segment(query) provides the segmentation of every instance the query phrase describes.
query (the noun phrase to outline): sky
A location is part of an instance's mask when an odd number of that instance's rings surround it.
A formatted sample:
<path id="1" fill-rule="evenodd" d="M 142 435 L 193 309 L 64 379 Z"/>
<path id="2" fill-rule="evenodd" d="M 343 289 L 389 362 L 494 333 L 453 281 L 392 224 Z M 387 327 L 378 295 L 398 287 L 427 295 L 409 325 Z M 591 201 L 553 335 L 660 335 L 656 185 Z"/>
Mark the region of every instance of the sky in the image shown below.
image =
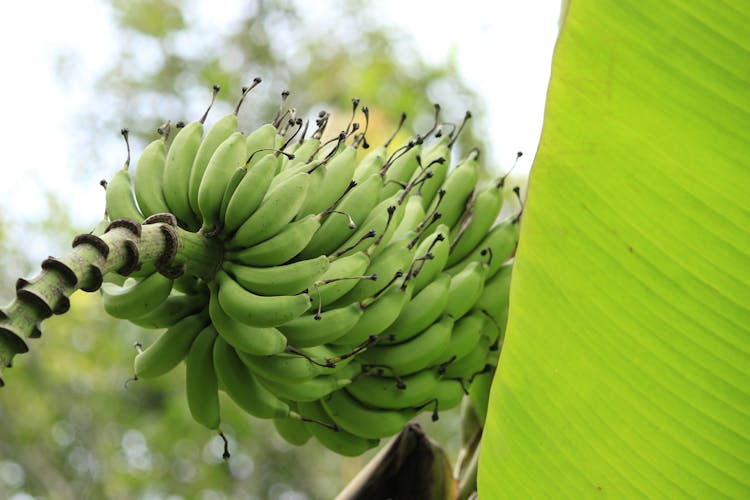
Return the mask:
<path id="1" fill-rule="evenodd" d="M 48 188 L 67 193 L 75 214 L 80 214 L 81 221 L 94 223 L 101 215 L 103 192 L 96 179 L 77 179 L 74 167 L 77 157 L 70 131 L 88 124 L 73 122 L 76 107 L 95 98 L 87 89 L 64 89 L 55 82 L 54 55 L 61 53 L 74 54 L 79 73 L 92 78 L 102 69 L 114 52 L 115 34 L 106 9 L 96 0 L 71 0 L 67 2 L 0 2 L 0 57 L 3 67 L 0 88 L 3 103 L 0 124 L 0 206 L 6 219 L 18 220 L 48 216 L 43 194 Z M 379 4 L 385 16 L 411 33 L 428 61 L 440 62 L 452 51 L 457 52 L 460 71 L 469 85 L 475 88 L 486 103 L 493 146 L 488 156 L 498 172 L 511 164 L 517 151 L 525 152 L 518 166 L 519 172 L 528 171 L 538 144 L 559 12 L 559 0 L 530 0 L 511 2 L 491 2 L 476 0 L 446 3 L 438 2 L 384 0 Z M 216 1 L 200 0 L 200 16 L 220 28 L 240 6 L 240 0 L 225 0 L 219 9 Z M 112 172 L 123 163 L 123 150 L 113 151 L 113 163 L 102 168 Z"/>

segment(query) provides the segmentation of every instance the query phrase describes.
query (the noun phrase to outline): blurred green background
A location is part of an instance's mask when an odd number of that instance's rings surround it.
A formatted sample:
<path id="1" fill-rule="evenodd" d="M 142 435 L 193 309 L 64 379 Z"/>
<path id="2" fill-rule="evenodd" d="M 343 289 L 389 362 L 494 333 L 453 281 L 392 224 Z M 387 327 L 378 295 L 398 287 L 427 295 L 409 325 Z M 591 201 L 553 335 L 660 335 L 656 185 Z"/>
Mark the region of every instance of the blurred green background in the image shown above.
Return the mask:
<path id="1" fill-rule="evenodd" d="M 31 342 L 31 353 L 18 357 L 14 368 L 5 372 L 7 384 L 0 394 L 0 498 L 14 499 L 184 499 L 262 498 L 291 500 L 332 498 L 376 451 L 357 458 L 341 458 L 312 441 L 300 448 L 291 447 L 278 437 L 271 423 L 249 417 L 223 399 L 223 428 L 230 440 L 232 459 L 223 463 L 221 439 L 192 421 L 186 406 L 182 368 L 159 380 L 123 384 L 131 375 L 134 341 L 150 342 L 154 333 L 105 316 L 97 294 L 75 294 L 70 314 L 45 321 L 43 339 Z M 324 108 L 345 122 L 350 116 L 351 97 L 358 97 L 373 110 L 369 142 L 377 146 L 393 131 L 403 110 L 409 117 L 401 139 L 432 127 L 433 99 L 440 99 L 444 121 L 459 123 L 468 108 L 474 113 L 473 123 L 463 134 L 456 155 L 473 146 L 485 147 L 481 132 L 485 117 L 476 95 L 461 78 L 450 56 L 439 65 L 424 63 L 412 39 L 384 19 L 370 4 L 361 1 L 337 2 L 335 10 L 308 15 L 294 2 L 252 2 L 243 7 L 227 32 L 205 34 L 196 23 L 195 3 L 149 0 L 105 0 L 106 8 L 118 35 L 117 54 L 88 86 L 88 99 L 72 118 L 71 140 L 81 145 L 75 164 L 82 179 L 111 177 L 125 159 L 124 144 L 117 159 L 110 157 L 121 126 L 131 129 L 134 156 L 165 119 L 190 121 L 200 116 L 209 101 L 211 84 L 221 84 L 220 101 L 207 120 L 209 124 L 234 106 L 242 86 L 260 75 L 265 82 L 251 93 L 239 117 L 246 131 L 274 118 L 281 90 L 292 90 L 290 102 L 302 117 L 311 117 Z M 95 220 L 102 214 L 87 214 L 88 219 L 77 216 L 63 192 L 50 191 L 44 195 L 48 216 L 19 218 L 7 209 L 0 212 L 0 303 L 9 302 L 14 278 L 34 275 L 45 252 L 65 251 L 74 235 L 92 229 L 80 220 Z M 424 429 L 455 458 L 459 448 L 457 412 L 445 412 L 436 424 L 423 418 Z M 55 54 L 54 67 L 59 84 L 73 91 L 79 84 L 75 53 Z M 10 235 L 23 235 L 23 244 Z"/>

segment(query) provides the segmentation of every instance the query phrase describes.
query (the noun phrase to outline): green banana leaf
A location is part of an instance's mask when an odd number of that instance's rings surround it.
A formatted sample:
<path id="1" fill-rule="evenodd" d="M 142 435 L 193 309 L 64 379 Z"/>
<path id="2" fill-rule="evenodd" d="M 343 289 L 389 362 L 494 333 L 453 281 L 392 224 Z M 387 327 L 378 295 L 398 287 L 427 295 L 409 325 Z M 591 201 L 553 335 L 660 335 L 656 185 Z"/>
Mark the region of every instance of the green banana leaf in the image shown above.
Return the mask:
<path id="1" fill-rule="evenodd" d="M 750 4 L 745 0 L 570 0 L 556 49 L 541 144 L 532 172 L 512 282 L 508 330 L 494 384 L 480 462 L 479 498 L 582 498 L 604 496 L 617 498 L 750 497 Z"/>

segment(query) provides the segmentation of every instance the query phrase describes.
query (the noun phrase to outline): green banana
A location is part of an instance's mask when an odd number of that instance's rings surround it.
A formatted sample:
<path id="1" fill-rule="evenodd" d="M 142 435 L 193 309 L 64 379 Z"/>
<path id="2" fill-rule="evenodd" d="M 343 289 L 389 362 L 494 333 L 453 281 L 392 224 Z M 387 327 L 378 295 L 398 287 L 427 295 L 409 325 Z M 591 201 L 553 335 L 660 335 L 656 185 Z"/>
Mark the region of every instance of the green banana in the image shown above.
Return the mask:
<path id="1" fill-rule="evenodd" d="M 189 198 L 189 190 L 190 172 L 197 152 L 200 146 L 203 135 L 203 121 L 199 120 L 185 125 L 175 136 L 166 154 L 163 176 L 163 186 L 164 198 L 171 213 L 187 227 L 194 230 L 198 226 L 195 215 L 190 207 Z"/>
<path id="2" fill-rule="evenodd" d="M 435 159 L 446 156 L 452 146 L 452 142 L 454 138 L 454 133 L 447 134 L 442 132 L 442 127 L 437 126 L 439 117 L 437 117 L 433 130 L 437 129 L 434 137 L 436 140 L 428 145 L 427 146 L 423 145 L 421 155 L 423 162 L 423 166 Z M 431 135 L 431 131 L 422 135 L 426 139 Z"/>
<path id="3" fill-rule="evenodd" d="M 113 317 L 121 319 L 136 319 L 150 313 L 166 300 L 172 290 L 172 280 L 158 273 L 154 273 L 141 280 L 126 280 L 126 286 L 121 287 L 111 283 L 103 283 L 101 288 L 102 300 L 105 311 Z"/>
<path id="4" fill-rule="evenodd" d="M 325 161 L 324 159 L 312 161 L 311 163 L 306 163 L 303 161 L 297 161 L 300 159 L 295 156 L 295 160 L 289 161 L 295 165 L 288 166 L 276 174 L 272 180 L 269 190 L 272 190 L 287 181 L 292 177 L 301 173 L 314 174 L 312 173 L 318 172 L 314 175 L 322 177 Z"/>
<path id="5" fill-rule="evenodd" d="M 313 213 L 319 213 L 331 207 L 343 195 L 350 184 L 356 165 L 357 148 L 351 145 L 346 147 L 343 151 L 337 153 L 325 166 L 324 175 L 319 189 L 307 192 L 307 197 L 299 212 L 301 216 Z"/>
<path id="6" fill-rule="evenodd" d="M 377 280 L 361 280 L 356 283 L 354 287 L 337 301 L 338 304 L 357 302 L 376 293 L 396 272 L 400 270 L 405 273 L 408 269 L 412 260 L 416 248 L 408 248 L 409 239 L 394 242 L 386 246 L 385 250 L 370 260 L 370 264 L 365 271 L 365 275 L 373 275 L 377 276 Z"/>
<path id="7" fill-rule="evenodd" d="M 386 141 L 382 145 L 372 149 L 369 153 L 362 158 L 356 168 L 353 176 L 353 180 L 358 183 L 372 175 L 377 173 L 379 175 L 385 165 L 387 157 L 387 149 L 402 127 L 406 119 L 406 114 L 402 112 L 398 127 Z"/>
<path id="8" fill-rule="evenodd" d="M 112 220 L 127 218 L 139 223 L 144 220 L 144 216 L 139 210 L 132 192 L 131 179 L 129 170 L 130 158 L 130 150 L 127 137 L 128 135 L 127 129 L 123 129 L 122 134 L 125 138 L 128 151 L 128 155 L 126 161 L 121 169 L 117 171 L 110 181 L 106 185 L 105 189 L 106 209 L 107 216 Z"/>
<path id="9" fill-rule="evenodd" d="M 383 181 L 384 186 L 380 195 L 380 200 L 386 199 L 397 193 L 400 189 L 404 188 L 417 170 L 419 166 L 422 141 L 421 137 L 417 136 L 414 140 L 410 141 L 405 150 L 401 152 L 395 153 L 395 157 L 390 158 L 380 171 Z"/>
<path id="10" fill-rule="evenodd" d="M 282 382 L 291 380 L 300 381 L 310 379 L 319 375 L 334 374 L 349 364 L 351 360 L 326 367 L 325 359 L 331 359 L 337 356 L 336 352 L 324 346 L 314 346 L 316 347 L 298 349 L 304 356 L 288 353 L 282 353 L 275 355 L 259 356 L 239 351 L 238 354 L 243 362 L 255 373 L 264 379 Z M 307 357 L 314 359 L 316 363 L 311 362 Z"/>
<path id="11" fill-rule="evenodd" d="M 213 326 L 209 325 L 200 332 L 192 343 L 186 359 L 186 388 L 188 407 L 193 418 L 200 424 L 210 429 L 218 429 L 220 422 L 220 407 L 218 391 L 218 379 L 214 369 L 213 354 L 214 343 L 217 335 Z"/>
<path id="12" fill-rule="evenodd" d="M 264 356 L 258 356 L 240 351 L 238 351 L 238 355 L 243 362 L 252 372 L 266 380 L 273 380 L 283 382 L 288 380 L 299 381 L 307 380 L 323 374 L 322 371 L 323 367 L 318 366 L 302 356 L 284 353 L 276 355 Z M 333 371 L 329 367 L 328 371 Z"/>
<path id="13" fill-rule="evenodd" d="M 512 271 L 512 263 L 508 262 L 503 264 L 495 275 L 488 279 L 485 283 L 483 292 L 477 301 L 474 307 L 483 311 L 489 315 L 497 324 L 504 325 L 506 320 L 509 303 L 510 282 Z"/>
<path id="14" fill-rule="evenodd" d="M 421 168 L 415 172 L 410 180 L 411 183 L 415 183 L 420 180 L 424 179 L 418 189 L 425 211 L 429 212 L 428 207 L 430 207 L 436 194 L 443 184 L 446 178 L 450 165 L 450 144 L 445 142 L 448 136 L 443 136 L 440 140 L 424 150 L 421 159 Z M 431 177 L 425 177 L 425 172 L 431 172 Z"/>
<path id="15" fill-rule="evenodd" d="M 378 202 L 378 196 L 383 185 L 379 174 L 373 174 L 349 191 L 341 200 L 336 207 L 336 211 L 327 215 L 324 221 L 307 246 L 300 254 L 301 259 L 323 254 L 329 254 L 344 243 L 352 235 L 352 231 L 363 224 Z M 355 223 L 354 228 L 350 227 L 351 222 Z"/>
<path id="16" fill-rule="evenodd" d="M 373 300 L 366 300 L 360 303 L 360 307 L 364 309 L 363 313 L 355 325 L 351 327 L 345 335 L 331 342 L 336 345 L 356 346 L 364 342 L 372 335 L 378 335 L 389 328 L 402 312 L 412 295 L 413 287 L 409 286 L 405 287 L 394 285 Z"/>
<path id="17" fill-rule="evenodd" d="M 245 165 L 242 165 L 235 170 L 229 178 L 224 191 L 216 219 L 219 223 L 216 224 L 216 231 L 211 232 L 210 235 L 218 234 L 223 235 L 227 233 L 225 229 L 224 223 L 228 206 L 236 190 L 244 178 L 247 174 L 247 169 Z"/>
<path id="18" fill-rule="evenodd" d="M 474 149 L 467 158 L 460 163 L 448 176 L 442 186 L 445 194 L 439 202 L 439 209 L 438 206 L 438 200 L 434 199 L 427 213 L 437 209 L 442 214 L 441 223 L 446 225 L 452 227 L 457 223 L 465 212 L 468 200 L 470 200 L 479 176 L 480 166 L 478 160 L 478 152 Z M 422 189 L 428 189 L 427 185 Z M 433 181 L 431 179 L 425 183 Z"/>
<path id="19" fill-rule="evenodd" d="M 347 293 L 356 286 L 360 276 L 363 276 L 370 262 L 369 256 L 363 252 L 359 252 L 342 257 L 332 261 L 327 271 L 324 272 L 313 285 L 309 292 L 312 300 L 311 307 L 316 309 L 320 305 L 324 309 L 341 297 Z"/>
<path id="20" fill-rule="evenodd" d="M 296 446 L 301 446 L 307 443 L 312 437 L 312 435 L 303 421 L 297 418 L 287 417 L 283 417 L 279 418 L 274 418 L 273 421 L 276 430 L 281 437 L 290 444 Z"/>
<path id="21" fill-rule="evenodd" d="M 437 358 L 431 364 L 442 364 L 450 362 L 453 358 L 460 359 L 467 355 L 476 345 L 483 333 L 483 329 L 486 325 L 486 315 L 480 311 L 476 310 L 469 314 L 464 316 L 455 322 L 452 331 L 449 343 L 444 352 Z"/>
<path id="22" fill-rule="evenodd" d="M 440 224 L 435 228 L 434 232 L 425 238 L 419 245 L 415 253 L 416 257 L 424 259 L 415 264 L 412 273 L 411 280 L 414 284 L 415 293 L 419 293 L 422 289 L 434 280 L 438 274 L 442 272 L 448 260 L 450 248 L 449 233 L 449 227 L 444 224 Z M 424 258 L 429 251 L 431 258 Z"/>
<path id="23" fill-rule="evenodd" d="M 209 313 L 212 321 L 220 336 L 237 350 L 257 355 L 269 355 L 283 352 L 287 345 L 286 338 L 278 329 L 271 327 L 256 327 L 237 321 L 228 315 L 222 308 L 219 302 L 215 288 L 213 285 L 209 302 Z"/>
<path id="24" fill-rule="evenodd" d="M 307 205 L 315 198 L 316 194 L 322 190 L 324 186 L 324 179 L 327 173 L 326 160 L 322 160 L 319 165 L 314 168 L 307 169 L 303 171 L 308 177 L 308 186 L 306 192 L 300 197 L 302 198 L 299 209 L 296 215 L 300 218 L 313 213 L 319 213 L 322 211 L 314 212 L 307 209 Z M 272 188 L 284 183 L 280 182 Z M 295 172 L 290 171 L 290 175 Z M 291 175 L 290 178 L 295 176 Z"/>
<path id="25" fill-rule="evenodd" d="M 485 366 L 487 357 L 489 350 L 489 341 L 487 337 L 482 336 L 471 351 L 463 357 L 455 360 L 446 366 L 443 376 L 447 379 L 462 379 L 470 381 L 473 376 L 483 370 Z"/>
<path id="26" fill-rule="evenodd" d="M 380 146 L 373 149 L 359 161 L 351 179 L 358 183 L 362 182 L 374 174 L 378 174 L 384 165 L 386 160 L 387 152 L 387 146 Z"/>
<path id="27" fill-rule="evenodd" d="M 290 156 L 284 155 L 281 159 L 279 165 L 278 173 L 284 170 L 289 162 L 295 159 L 296 157 L 294 153 L 299 147 L 301 145 L 299 141 L 290 142 L 293 138 L 287 139 L 282 145 L 284 149 L 280 149 Z M 303 129 L 308 125 L 309 121 L 310 120 L 306 120 Z M 304 137 L 302 138 L 303 142 L 304 142 Z"/>
<path id="28" fill-rule="evenodd" d="M 277 134 L 276 128 L 271 124 L 265 124 L 248 135 L 246 139 L 246 151 L 251 157 L 247 164 L 248 171 L 250 170 L 265 157 L 272 154 L 274 149 L 276 149 L 275 143 Z M 276 165 L 278 168 L 278 161 Z"/>
<path id="29" fill-rule="evenodd" d="M 490 345 L 489 350 L 486 354 L 485 359 L 485 371 L 487 368 L 487 366 L 492 367 L 497 367 L 499 360 L 499 356 L 500 352 L 498 349 L 494 349 Z"/>
<path id="30" fill-rule="evenodd" d="M 188 316 L 180 320 L 162 333 L 153 343 L 137 354 L 134 361 L 134 373 L 137 378 L 155 378 L 168 372 L 178 365 L 187 355 L 195 338 L 209 324 L 209 319 L 205 312 Z"/>
<path id="31" fill-rule="evenodd" d="M 339 308 L 328 310 L 320 314 L 308 314 L 300 316 L 277 327 L 285 335 L 289 344 L 298 347 L 308 347 L 335 341 L 344 335 L 355 325 L 364 312 L 357 302 Z"/>
<path id="32" fill-rule="evenodd" d="M 415 408 L 425 404 L 434 399 L 440 378 L 436 369 L 420 370 L 414 374 L 398 379 L 377 375 L 364 376 L 346 386 L 346 391 L 362 403 L 374 408 L 393 409 Z"/>
<path id="33" fill-rule="evenodd" d="M 386 210 L 386 218 L 383 230 L 377 234 L 375 240 L 367 250 L 367 252 L 373 259 L 385 250 L 392 241 L 394 241 L 393 236 L 396 230 L 402 221 L 406 210 L 406 204 L 400 196 L 396 201 L 394 205 L 390 205 Z"/>
<path id="34" fill-rule="evenodd" d="M 322 255 L 316 258 L 285 264 L 280 266 L 262 267 L 252 267 L 225 261 L 222 265 L 223 269 L 247 290 L 260 295 L 293 295 L 309 289 L 329 268 L 330 262 L 327 256 Z"/>
<path id="35" fill-rule="evenodd" d="M 275 150 L 280 150 L 283 145 L 284 145 L 285 141 L 285 130 L 283 133 L 280 128 L 275 135 L 273 144 L 272 148 Z M 290 120 L 287 122 L 290 128 L 296 121 L 290 119 Z"/>
<path id="36" fill-rule="evenodd" d="M 398 191 L 397 193 L 379 203 L 372 210 L 368 217 L 350 237 L 338 247 L 334 255 L 339 256 L 350 255 L 359 251 L 368 249 L 373 243 L 372 238 L 376 241 L 380 240 L 384 246 L 388 241 L 385 237 L 385 233 L 393 216 L 397 211 L 398 201 L 403 191 Z M 369 256 L 373 256 L 373 252 L 368 251 Z"/>
<path id="37" fill-rule="evenodd" d="M 450 275 L 441 272 L 434 281 L 413 297 L 409 303 L 405 306 L 401 314 L 387 330 L 393 335 L 393 342 L 402 342 L 412 338 L 418 333 L 430 325 L 441 316 L 448 302 L 448 295 L 451 279 Z"/>
<path id="38" fill-rule="evenodd" d="M 206 283 L 201 279 L 196 276 L 189 273 L 185 273 L 175 279 L 173 283 L 173 291 L 179 292 L 186 295 L 194 295 L 199 294 L 207 290 Z"/>
<path id="39" fill-rule="evenodd" d="M 180 294 L 172 294 L 168 297 L 152 311 L 143 316 L 136 318 L 127 318 L 133 323 L 143 328 L 154 329 L 166 328 L 171 326 L 187 316 L 194 314 L 204 309 L 208 302 L 206 293 L 188 294 L 178 293 Z"/>
<path id="40" fill-rule="evenodd" d="M 378 439 L 388 437 L 398 433 L 403 427 L 407 423 L 417 414 L 416 410 L 411 409 L 393 410 L 369 408 L 364 406 L 346 392 L 339 390 L 320 400 L 321 404 L 328 415 L 335 423 L 345 431 L 357 436 L 367 439 Z"/>
<path id="41" fill-rule="evenodd" d="M 445 411 L 457 407 L 461 402 L 465 394 L 465 389 L 459 380 L 451 379 L 443 379 L 438 384 L 435 393 L 435 397 L 438 403 L 436 411 Z"/>
<path id="42" fill-rule="evenodd" d="M 307 139 L 293 151 L 294 159 L 289 160 L 284 166 L 280 173 L 281 181 L 288 174 L 285 172 L 297 172 L 307 170 L 314 166 L 314 162 L 311 159 L 321 145 L 320 139 L 309 138 Z"/>
<path id="43" fill-rule="evenodd" d="M 278 158 L 273 155 L 268 155 L 249 168 L 242 166 L 239 170 L 241 179 L 229 197 L 223 216 L 223 233 L 228 234 L 235 232 L 260 205 L 267 192 L 278 165 Z"/>
<path id="44" fill-rule="evenodd" d="M 127 218 L 137 222 L 142 222 L 144 218 L 137 206 L 131 189 L 131 184 L 130 175 L 126 167 L 119 170 L 108 183 L 106 187 L 106 206 L 108 217 L 112 220 Z"/>
<path id="45" fill-rule="evenodd" d="M 516 217 L 512 216 L 502 221 L 495 226 L 491 230 L 474 249 L 459 262 L 452 265 L 450 257 L 446 267 L 446 272 L 452 275 L 459 274 L 470 262 L 477 261 L 489 262 L 489 266 L 487 270 L 486 278 L 491 278 L 507 259 L 511 257 L 517 245 L 520 225 Z M 491 253 L 491 256 L 487 254 L 488 248 Z"/>
<path id="46" fill-rule="evenodd" d="M 201 184 L 209 162 L 217 149 L 224 141 L 237 131 L 238 123 L 238 118 L 236 112 L 226 115 L 221 118 L 211 127 L 201 143 L 196 153 L 193 163 L 191 167 L 189 185 L 189 202 L 193 213 L 200 214 L 200 210 L 198 198 Z M 221 193 L 223 196 L 223 189 Z"/>
<path id="47" fill-rule="evenodd" d="M 290 414 L 290 407 L 271 392 L 258 380 L 240 359 L 234 349 L 219 335 L 215 341 L 213 348 L 213 365 L 217 376 L 225 391 L 238 406 L 249 414 L 259 418 L 274 418 L 285 417 Z"/>
<path id="48" fill-rule="evenodd" d="M 452 277 L 448 293 L 448 301 L 443 313 L 450 314 L 456 321 L 470 310 L 481 296 L 484 286 L 484 281 L 487 270 L 489 266 L 482 262 L 473 261 L 469 263 L 462 271 Z"/>
<path id="49" fill-rule="evenodd" d="M 249 248 L 225 251 L 225 257 L 237 263 L 253 266 L 273 266 L 283 264 L 298 255 L 308 243 L 320 226 L 321 220 L 321 214 L 307 216 L 299 220 L 290 223 L 276 235 L 263 242 Z"/>
<path id="50" fill-rule="evenodd" d="M 313 285 L 309 292 L 312 299 L 312 303 L 311 308 L 316 309 L 319 307 L 325 308 L 355 287 L 359 279 L 365 279 L 364 273 L 367 269 L 370 262 L 370 258 L 365 252 L 359 252 L 332 260 L 330 265 L 327 270 L 323 273 Z"/>
<path id="51" fill-rule="evenodd" d="M 281 325 L 303 314 L 310 306 L 310 298 L 308 294 L 277 296 L 260 296 L 246 290 L 232 278 L 221 270 L 216 276 L 218 287 L 218 301 L 224 311 L 235 320 L 251 326 L 262 327 L 272 327 Z"/>
<path id="52" fill-rule="evenodd" d="M 414 337 L 400 344 L 388 345 L 377 345 L 368 349 L 360 354 L 359 358 L 364 364 L 388 367 L 395 375 L 408 375 L 428 367 L 445 352 L 450 341 L 454 321 L 452 317 L 445 315 L 439 320 Z"/>
<path id="53" fill-rule="evenodd" d="M 266 388 L 279 397 L 288 400 L 299 402 L 308 402 L 320 399 L 341 388 L 351 383 L 351 378 L 357 375 L 361 370 L 359 363 L 350 363 L 346 368 L 335 375 L 320 375 L 304 381 L 289 381 L 281 382 L 277 380 L 272 380 L 260 379 Z"/>
<path id="54" fill-rule="evenodd" d="M 503 204 L 503 193 L 502 184 L 497 181 L 475 193 L 461 219 L 451 230 L 450 240 L 451 244 L 451 253 L 447 266 L 452 266 L 465 258 L 480 242 L 486 235 L 495 222 Z"/>
<path id="55" fill-rule="evenodd" d="M 392 237 L 394 241 L 398 240 L 413 232 L 426 217 L 425 209 L 422 206 L 421 197 L 417 194 L 410 194 L 405 203 L 404 214 L 402 220 L 395 230 Z"/>
<path id="56" fill-rule="evenodd" d="M 220 213 L 223 199 L 229 182 L 236 170 L 242 167 L 246 163 L 247 155 L 244 136 L 239 132 L 234 132 L 217 147 L 206 167 L 199 187 L 197 200 L 199 213 L 202 219 L 201 232 L 208 234 L 216 231 L 221 226 Z"/>
<path id="57" fill-rule="evenodd" d="M 318 422 L 305 422 L 307 429 L 322 445 L 338 454 L 345 456 L 358 456 L 379 444 L 379 439 L 373 439 L 363 438 L 345 431 L 341 430 L 336 431 L 322 425 L 319 422 L 332 426 L 336 425 L 333 420 L 326 412 L 319 401 L 313 402 L 299 402 L 298 409 L 300 413 L 311 419 L 314 419 Z"/>
<path id="58" fill-rule="evenodd" d="M 265 387 L 274 394 L 285 399 L 301 402 L 314 401 L 326 396 L 332 392 L 340 389 L 343 384 L 348 383 L 346 380 L 340 380 L 330 375 L 322 375 L 300 382 L 290 383 L 283 383 L 276 381 L 262 381 Z"/>
<path id="59" fill-rule="evenodd" d="M 502 316 L 498 316 L 498 320 L 495 319 L 490 315 L 484 311 L 481 312 L 485 315 L 485 322 L 482 331 L 483 335 L 487 337 L 490 346 L 497 346 L 498 350 L 500 348 L 504 339 L 504 333 L 507 320 L 507 309 Z"/>
<path id="60" fill-rule="evenodd" d="M 296 215 L 303 201 L 310 184 L 310 174 L 304 173 L 298 173 L 269 191 L 256 211 L 241 225 L 233 236 L 228 241 L 229 248 L 246 248 L 273 237 L 289 223 Z"/>
<path id="61" fill-rule="evenodd" d="M 133 182 L 136 200 L 141 213 L 147 217 L 156 213 L 162 213 L 169 212 L 169 208 L 166 203 L 163 192 L 163 177 L 166 155 L 166 142 L 169 131 L 169 122 L 160 128 L 161 137 L 148 144 L 139 157 L 134 175 Z"/>
<path id="62" fill-rule="evenodd" d="M 482 425 L 484 425 L 486 421 L 491 386 L 494 376 L 495 370 L 490 370 L 476 375 L 469 386 L 469 390 L 470 400 Z"/>

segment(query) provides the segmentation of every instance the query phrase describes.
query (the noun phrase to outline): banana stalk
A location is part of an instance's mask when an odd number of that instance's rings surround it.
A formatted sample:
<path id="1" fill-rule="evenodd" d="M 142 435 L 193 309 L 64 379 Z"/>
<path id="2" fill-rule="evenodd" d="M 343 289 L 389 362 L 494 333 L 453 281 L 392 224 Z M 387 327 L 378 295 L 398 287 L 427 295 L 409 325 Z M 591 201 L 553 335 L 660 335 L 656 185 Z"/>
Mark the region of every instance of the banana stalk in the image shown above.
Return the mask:
<path id="1" fill-rule="evenodd" d="M 145 220 L 142 225 L 127 219 L 114 220 L 102 235 L 83 234 L 73 238 L 73 251 L 60 258 L 48 257 L 42 264 L 42 271 L 35 277 L 29 280 L 21 278 L 16 282 L 16 297 L 10 304 L 0 310 L 0 386 L 4 385 L 2 378 L 2 369 L 11 366 L 14 356 L 28 351 L 28 346 L 24 338 L 35 338 L 41 336 L 40 323 L 51 315 L 65 313 L 70 307 L 69 296 L 78 289 L 92 293 L 100 288 L 104 278 L 109 272 L 125 275 L 135 272 L 142 267 L 154 267 L 167 277 L 174 278 L 186 271 L 195 276 L 210 279 L 216 271 L 215 267 L 220 261 L 220 248 L 217 243 L 198 233 L 191 233 L 177 226 L 173 216 L 166 214 L 157 214 Z"/>

